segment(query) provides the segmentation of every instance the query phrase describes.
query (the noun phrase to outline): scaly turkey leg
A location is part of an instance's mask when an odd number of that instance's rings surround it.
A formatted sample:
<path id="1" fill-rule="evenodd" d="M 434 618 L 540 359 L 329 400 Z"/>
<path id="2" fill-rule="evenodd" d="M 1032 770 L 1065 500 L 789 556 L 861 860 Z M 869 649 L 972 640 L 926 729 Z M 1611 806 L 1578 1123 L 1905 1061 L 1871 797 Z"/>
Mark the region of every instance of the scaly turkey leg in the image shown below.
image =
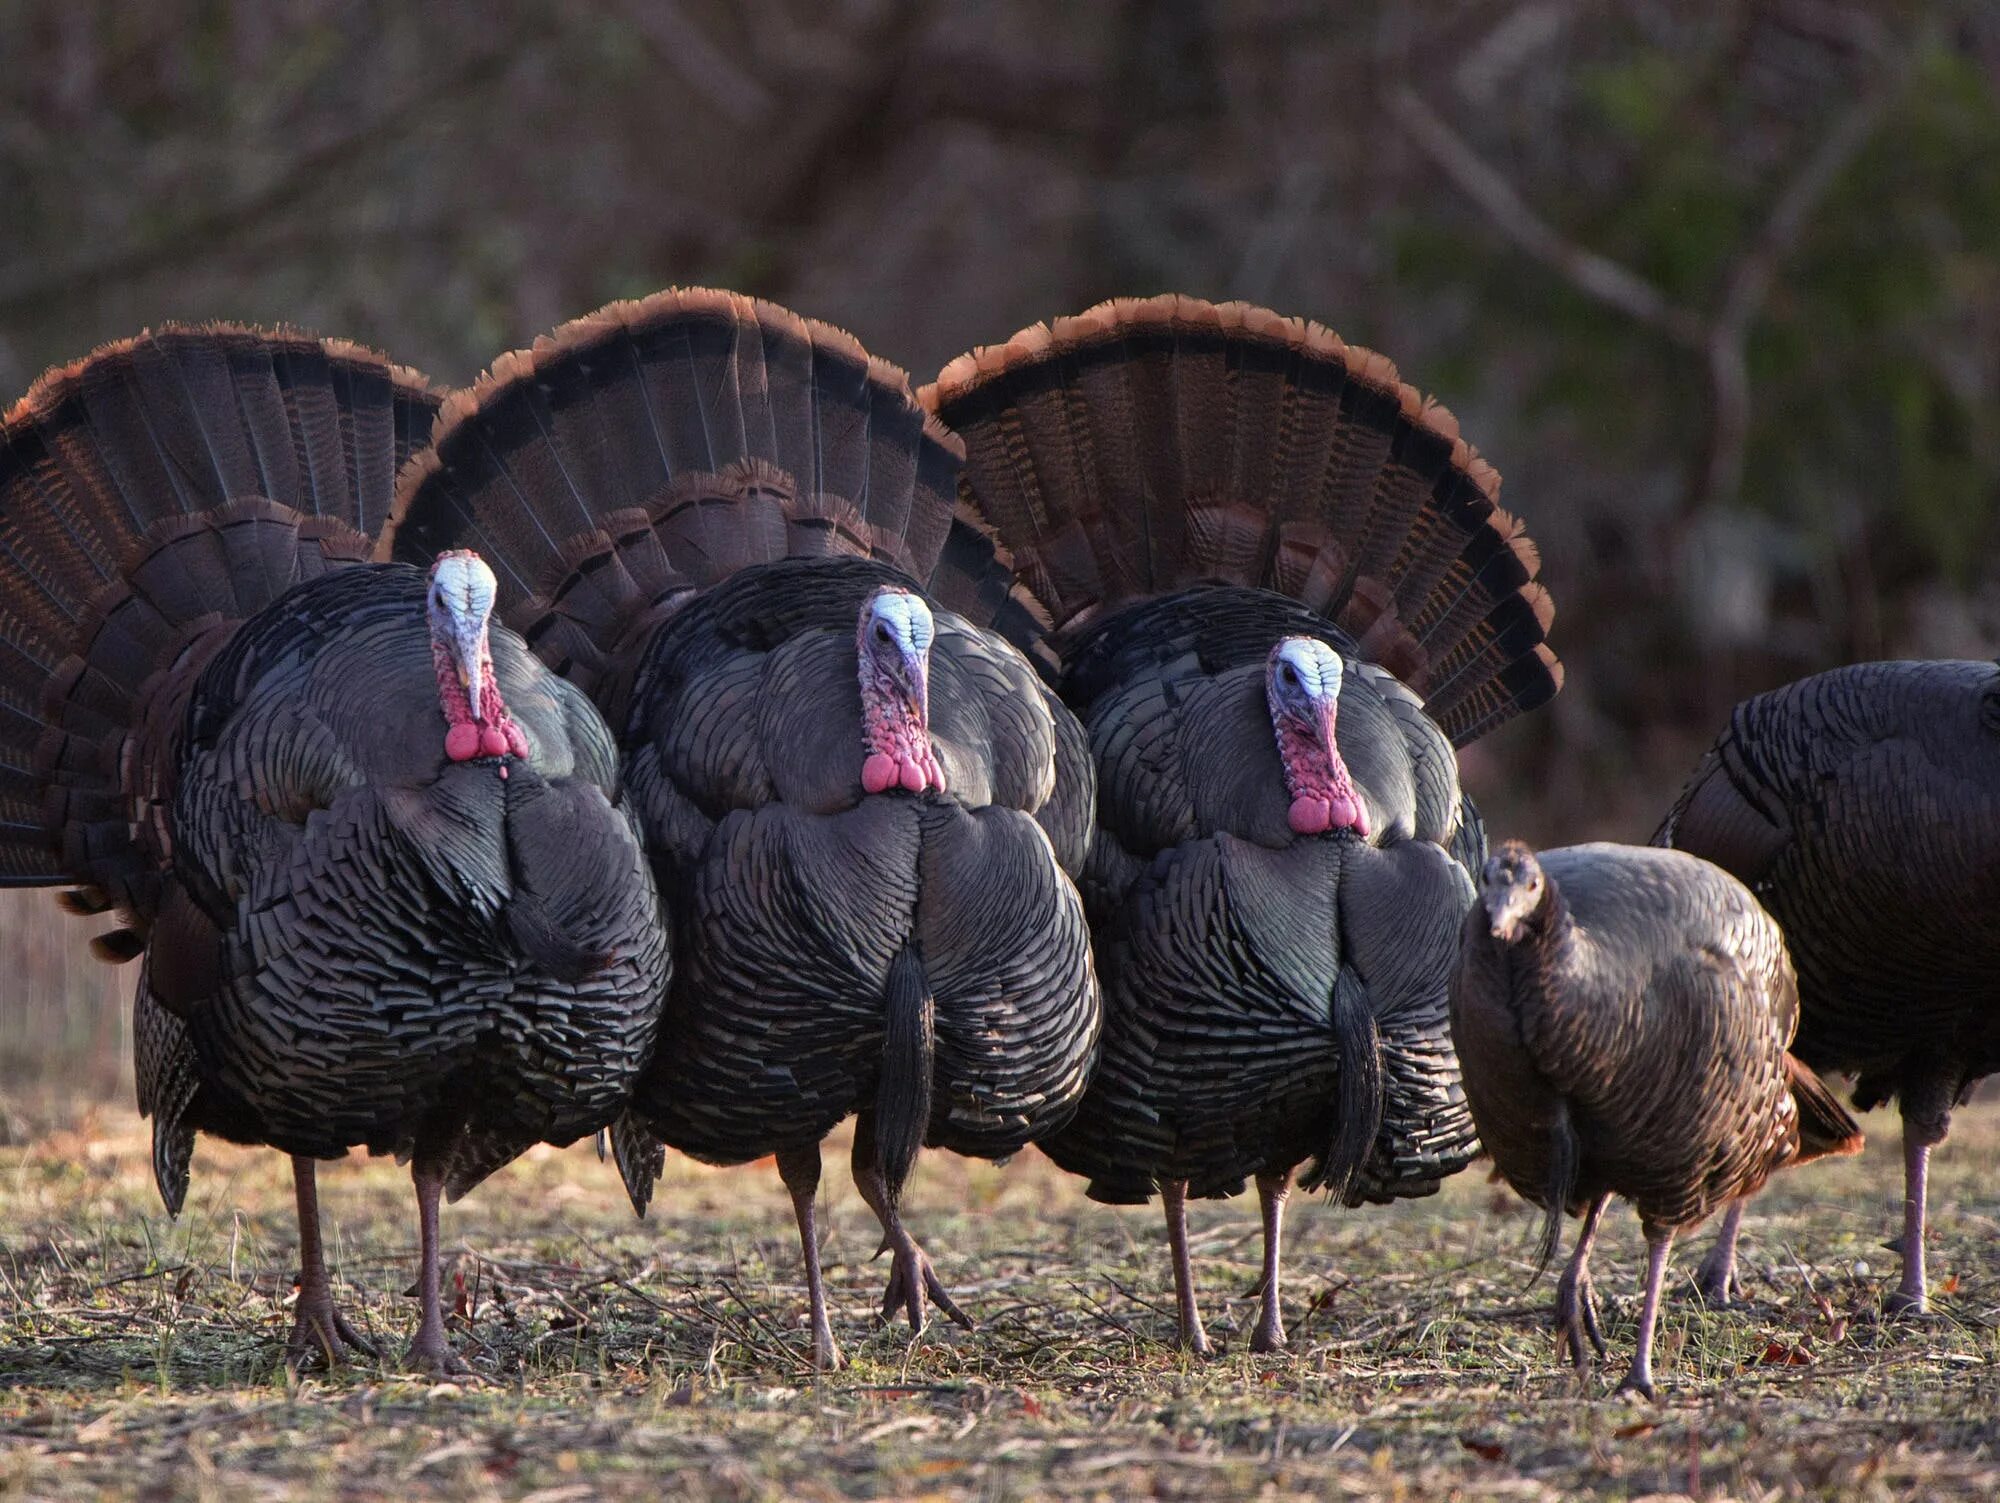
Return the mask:
<path id="1" fill-rule="evenodd" d="M 1572 1257 L 1558 1283 L 1556 1307 L 1556 1328 L 1562 1332 L 1570 1359 L 1580 1373 L 1587 1370 L 1585 1337 L 1600 1357 L 1606 1354 L 1607 1347 L 1598 1326 L 1594 1294 L 1588 1269 L 1588 1260 L 1601 1219 L 1609 1200 L 1608 1193 L 1592 1202 L 1586 1213 Z"/>
<path id="2" fill-rule="evenodd" d="M 824 1372 L 842 1368 L 843 1360 L 831 1329 L 824 1290 L 816 1218 L 816 1193 L 821 1174 L 821 1155 L 817 1143 L 809 1148 L 780 1151 L 776 1156 L 777 1167 L 792 1200 L 801 1243 L 808 1286 L 815 1369 Z"/>
<path id="3" fill-rule="evenodd" d="M 1650 1359 L 1666 1268 L 1674 1237 L 1673 1231 L 1669 1229 L 1649 1236 L 1649 1252 L 1644 1299 L 1637 1333 L 1635 1355 L 1630 1368 L 1615 1393 L 1635 1392 L 1650 1400 L 1656 1398 Z"/>
<path id="4" fill-rule="evenodd" d="M 443 1186 L 443 1174 L 418 1159 L 411 1171 L 420 1209 L 420 1259 L 419 1295 L 421 1307 L 420 1325 L 405 1355 L 406 1367 L 438 1376 L 466 1371 L 447 1340 L 442 1317 L 439 1233 L 439 1203 Z"/>
<path id="5" fill-rule="evenodd" d="M 1279 1296 L 1282 1226 L 1284 1210 L 1290 1187 L 1290 1173 L 1259 1175 L 1256 1179 L 1262 1213 L 1264 1236 L 1264 1261 L 1261 1288 L 1262 1301 L 1260 1317 L 1250 1343 L 1252 1352 L 1269 1353 L 1285 1350 L 1286 1341 Z"/>
<path id="6" fill-rule="evenodd" d="M 1696 1280 L 1697 1291 L 1703 1302 L 1714 1308 L 1723 1309 L 1742 1302 L 1744 1290 L 1737 1268 L 1737 1244 L 1746 1201 L 1739 1199 L 1728 1206 L 1720 1225 L 1715 1242 L 1698 1269 Z"/>
<path id="7" fill-rule="evenodd" d="M 1186 1180 L 1163 1180 L 1160 1186 L 1176 1286 L 1179 1314 L 1179 1345 L 1199 1356 L 1210 1356 L 1212 1351 L 1204 1330 L 1195 1295 L 1193 1274 L 1188 1249 L 1185 1203 Z"/>
<path id="8" fill-rule="evenodd" d="M 379 1354 L 371 1342 L 359 1335 L 341 1314 L 332 1300 L 329 1274 L 325 1263 L 316 1193 L 316 1166 L 312 1159 L 294 1156 L 292 1160 L 300 1237 L 300 1269 L 294 1326 L 287 1343 L 287 1360 L 294 1368 L 303 1367 L 317 1354 L 330 1368 L 351 1351 L 375 1358 Z"/>
<path id="9" fill-rule="evenodd" d="M 855 1185 L 883 1227 L 884 1247 L 893 1253 L 892 1269 L 879 1316 L 886 1323 L 897 1304 L 903 1306 L 914 1334 L 923 1330 L 926 1295 L 950 1320 L 969 1330 L 975 1327 L 941 1283 L 930 1260 L 904 1226 L 898 1206 L 892 1202 L 886 1183 L 875 1164 L 874 1128 L 871 1114 L 864 1113 L 858 1120 L 851 1163 Z"/>

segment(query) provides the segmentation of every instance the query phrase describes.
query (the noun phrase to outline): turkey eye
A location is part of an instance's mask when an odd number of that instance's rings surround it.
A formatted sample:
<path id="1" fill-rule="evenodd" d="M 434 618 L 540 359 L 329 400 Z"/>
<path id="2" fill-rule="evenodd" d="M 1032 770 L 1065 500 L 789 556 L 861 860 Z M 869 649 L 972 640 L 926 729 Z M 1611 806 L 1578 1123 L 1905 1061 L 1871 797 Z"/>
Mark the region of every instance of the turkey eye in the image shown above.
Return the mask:
<path id="1" fill-rule="evenodd" d="M 878 622 L 875 629 L 876 640 L 886 643 L 891 640 L 891 633 L 886 625 Z"/>

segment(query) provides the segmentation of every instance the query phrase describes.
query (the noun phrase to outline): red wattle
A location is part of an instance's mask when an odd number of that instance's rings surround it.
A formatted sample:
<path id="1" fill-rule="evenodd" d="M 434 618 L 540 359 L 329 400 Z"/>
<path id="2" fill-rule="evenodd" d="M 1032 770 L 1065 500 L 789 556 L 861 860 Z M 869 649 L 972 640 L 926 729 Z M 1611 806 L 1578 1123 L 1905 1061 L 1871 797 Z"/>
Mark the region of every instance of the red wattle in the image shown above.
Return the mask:
<path id="1" fill-rule="evenodd" d="M 928 780 L 924 771 L 914 760 L 906 758 L 899 762 L 899 775 L 901 787 L 912 792 L 920 792 L 926 785 Z"/>
<path id="2" fill-rule="evenodd" d="M 864 790 L 871 794 L 882 793 L 900 782 L 900 771 L 897 761 L 886 753 L 874 752 L 865 759 L 861 774 Z"/>
<path id="3" fill-rule="evenodd" d="M 482 737 L 478 726 L 470 722 L 461 722 L 450 726 L 445 739 L 445 753 L 452 762 L 468 761 L 479 755 Z"/>
<path id="4" fill-rule="evenodd" d="M 510 750 L 507 736 L 496 726 L 488 725 L 481 730 L 479 744 L 481 754 L 485 756 L 503 756 Z"/>
<path id="5" fill-rule="evenodd" d="M 1288 812 L 1288 821 L 1291 829 L 1298 834 L 1324 834 L 1333 824 L 1333 812 L 1327 800 L 1305 795 L 1293 799 Z"/>
<path id="6" fill-rule="evenodd" d="M 529 756 L 529 748 L 524 734 L 515 723 L 510 720 L 505 723 L 504 730 L 508 750 L 515 756 L 525 761 Z"/>

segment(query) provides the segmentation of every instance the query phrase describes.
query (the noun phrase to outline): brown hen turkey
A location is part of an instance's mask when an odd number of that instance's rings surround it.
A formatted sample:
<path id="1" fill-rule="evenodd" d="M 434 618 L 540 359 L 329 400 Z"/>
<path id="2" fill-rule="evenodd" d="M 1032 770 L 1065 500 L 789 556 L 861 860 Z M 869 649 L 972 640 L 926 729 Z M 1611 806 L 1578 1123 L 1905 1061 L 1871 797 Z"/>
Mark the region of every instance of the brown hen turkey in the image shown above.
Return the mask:
<path id="1" fill-rule="evenodd" d="M 1469 1160 L 1475 1145 L 1447 1035 L 1445 991 L 1484 842 L 1477 816 L 1459 788 L 1454 748 L 1548 698 L 1560 684 L 1532 547 L 1494 500 L 1498 477 L 1385 361 L 1315 325 L 1244 305 L 1165 298 L 1108 304 L 954 361 L 924 397 L 967 444 L 964 497 L 1012 554 L 1038 612 L 1003 624 L 1044 665 L 1088 732 L 1099 781 L 1098 817 L 1084 883 L 1107 999 L 1101 1066 L 1074 1121 L 1042 1146 L 1104 1201 L 1164 1201 L 1185 1346 L 1207 1351 L 1186 1243 L 1185 1198 L 1235 1195 L 1254 1176 L 1264 1211 L 1264 1274 L 1254 1350 L 1284 1344 L 1279 1269 L 1283 1206 L 1297 1167 L 1349 1204 L 1427 1194 Z"/>
<path id="2" fill-rule="evenodd" d="M 447 404 L 432 456 L 410 470 L 394 546 L 403 558 L 470 540 L 497 562 L 502 609 L 550 664 L 590 689 L 616 729 L 659 879 L 677 914 L 678 974 L 656 1063 L 634 1103 L 643 1125 L 671 1146 L 720 1164 L 775 1154 L 800 1220 L 817 1366 L 841 1362 L 824 1297 L 814 1210 L 822 1137 L 857 1112 L 853 1173 L 895 1256 L 882 1313 L 900 1305 L 920 1329 L 927 1300 L 966 1320 L 902 1221 L 900 1192 L 921 1144 L 1001 1158 L 1061 1124 L 1075 1108 L 1096 1049 L 1100 1004 L 1076 887 L 1092 817 L 1092 778 L 1081 730 L 1008 641 L 974 623 L 1025 613 L 990 541 L 953 515 L 959 446 L 918 408 L 903 376 L 835 329 L 733 294 L 686 289 L 613 306 L 564 327 Z M 648 1151 L 627 1131 L 614 1136 L 628 1162 Z"/>
<path id="3" fill-rule="evenodd" d="M 386 519 L 398 460 L 421 442 L 436 404 L 417 377 L 337 342 L 218 326 L 141 335 L 47 374 L 7 416 L 0 451 L 0 681 L 10 712 L 0 727 L 0 879 L 11 885 L 77 884 L 64 898 L 74 912 L 118 911 L 127 926 L 96 942 L 108 958 L 145 957 L 134 1005 L 140 1107 L 153 1118 L 155 1174 L 170 1211 L 181 1207 L 198 1129 L 293 1155 L 303 1261 L 293 1354 L 367 1346 L 334 1307 L 319 1236 L 313 1162 L 359 1145 L 412 1158 L 420 1211 L 422 1316 L 410 1360 L 427 1368 L 453 1367 L 439 1302 L 437 1209 L 538 1141 L 568 1143 L 613 1119 L 649 1050 L 666 978 L 667 945 L 633 819 L 619 806 L 615 748 L 592 706 L 489 621 L 494 579 L 476 556 L 454 553 L 430 571 L 369 563 L 370 531 Z"/>
<path id="4" fill-rule="evenodd" d="M 1903 1123 L 1905 1191 L 1901 1281 L 1886 1301 L 1891 1312 L 1926 1313 L 1926 1192 L 1930 1150 L 1947 1135 L 1952 1108 L 2000 1064 L 1999 940 L 1991 917 L 2000 907 L 2000 672 L 1991 661 L 1910 661 L 1853 665 L 1802 680 L 1741 703 L 1654 839 L 1717 863 L 1749 885 L 1783 928 L 1799 977 L 1801 1016 L 1796 1053 L 1814 1068 L 1858 1076 L 1853 1100 L 1862 1110 L 1897 1099 Z M 1718 1240 L 1711 1284 L 1725 1291 L 1734 1256 L 1734 1216 Z"/>
<path id="5" fill-rule="evenodd" d="M 1799 1017 L 1795 977 L 1777 925 L 1742 884 L 1709 863 L 1658 848 L 1594 844 L 1535 852 L 1509 840 L 1485 863 L 1479 904 L 1466 919 L 1451 995 L 1451 1028 L 1479 1137 L 1512 1188 L 1546 1212 L 1541 1265 L 1555 1254 L 1564 1213 L 1585 1217 L 1558 1289 L 1556 1322 L 1579 1369 L 1587 1362 L 1585 1340 L 1605 1354 L 1587 1263 L 1607 1203 L 1617 1193 L 1636 1206 L 1648 1242 L 1649 1262 L 1634 1359 L 1619 1389 L 1654 1396 L 1650 1351 L 1669 1253 L 1675 1237 L 1723 1205 L 1755 1192 L 1777 1168 L 1819 1156 L 1859 1152 L 1861 1132 L 1817 1077 L 1788 1052 Z"/>

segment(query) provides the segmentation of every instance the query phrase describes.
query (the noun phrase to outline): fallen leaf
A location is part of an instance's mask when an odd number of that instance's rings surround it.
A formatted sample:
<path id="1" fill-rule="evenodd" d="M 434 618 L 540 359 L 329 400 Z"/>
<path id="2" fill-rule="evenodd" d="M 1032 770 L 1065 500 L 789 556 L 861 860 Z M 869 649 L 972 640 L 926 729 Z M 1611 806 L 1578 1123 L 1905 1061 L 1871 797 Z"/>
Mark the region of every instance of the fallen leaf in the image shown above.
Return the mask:
<path id="1" fill-rule="evenodd" d="M 1023 1393 L 1020 1397 L 1022 1411 L 1028 1418 L 1041 1419 L 1044 1415 L 1043 1406 L 1031 1395 Z"/>
<path id="2" fill-rule="evenodd" d="M 1958 1291 L 1960 1283 L 1959 1277 L 1954 1274 L 1943 1279 L 1936 1287 L 1939 1294 L 1948 1295 L 1954 1294 Z"/>
<path id="3" fill-rule="evenodd" d="M 1658 1427 L 1657 1422 L 1639 1421 L 1622 1427 L 1614 1431 L 1614 1439 L 1632 1439 L 1653 1433 Z"/>
<path id="4" fill-rule="evenodd" d="M 1496 1442 L 1480 1440 L 1469 1436 L 1462 1436 L 1458 1438 L 1464 1449 L 1488 1461 L 1497 1462 L 1503 1460 L 1506 1454 L 1504 1446 Z"/>
<path id="5" fill-rule="evenodd" d="M 1769 1341 L 1759 1360 L 1760 1364 L 1771 1365 L 1800 1366 L 1811 1365 L 1815 1360 L 1812 1354 L 1799 1346 L 1784 1344 L 1774 1339 Z"/>

